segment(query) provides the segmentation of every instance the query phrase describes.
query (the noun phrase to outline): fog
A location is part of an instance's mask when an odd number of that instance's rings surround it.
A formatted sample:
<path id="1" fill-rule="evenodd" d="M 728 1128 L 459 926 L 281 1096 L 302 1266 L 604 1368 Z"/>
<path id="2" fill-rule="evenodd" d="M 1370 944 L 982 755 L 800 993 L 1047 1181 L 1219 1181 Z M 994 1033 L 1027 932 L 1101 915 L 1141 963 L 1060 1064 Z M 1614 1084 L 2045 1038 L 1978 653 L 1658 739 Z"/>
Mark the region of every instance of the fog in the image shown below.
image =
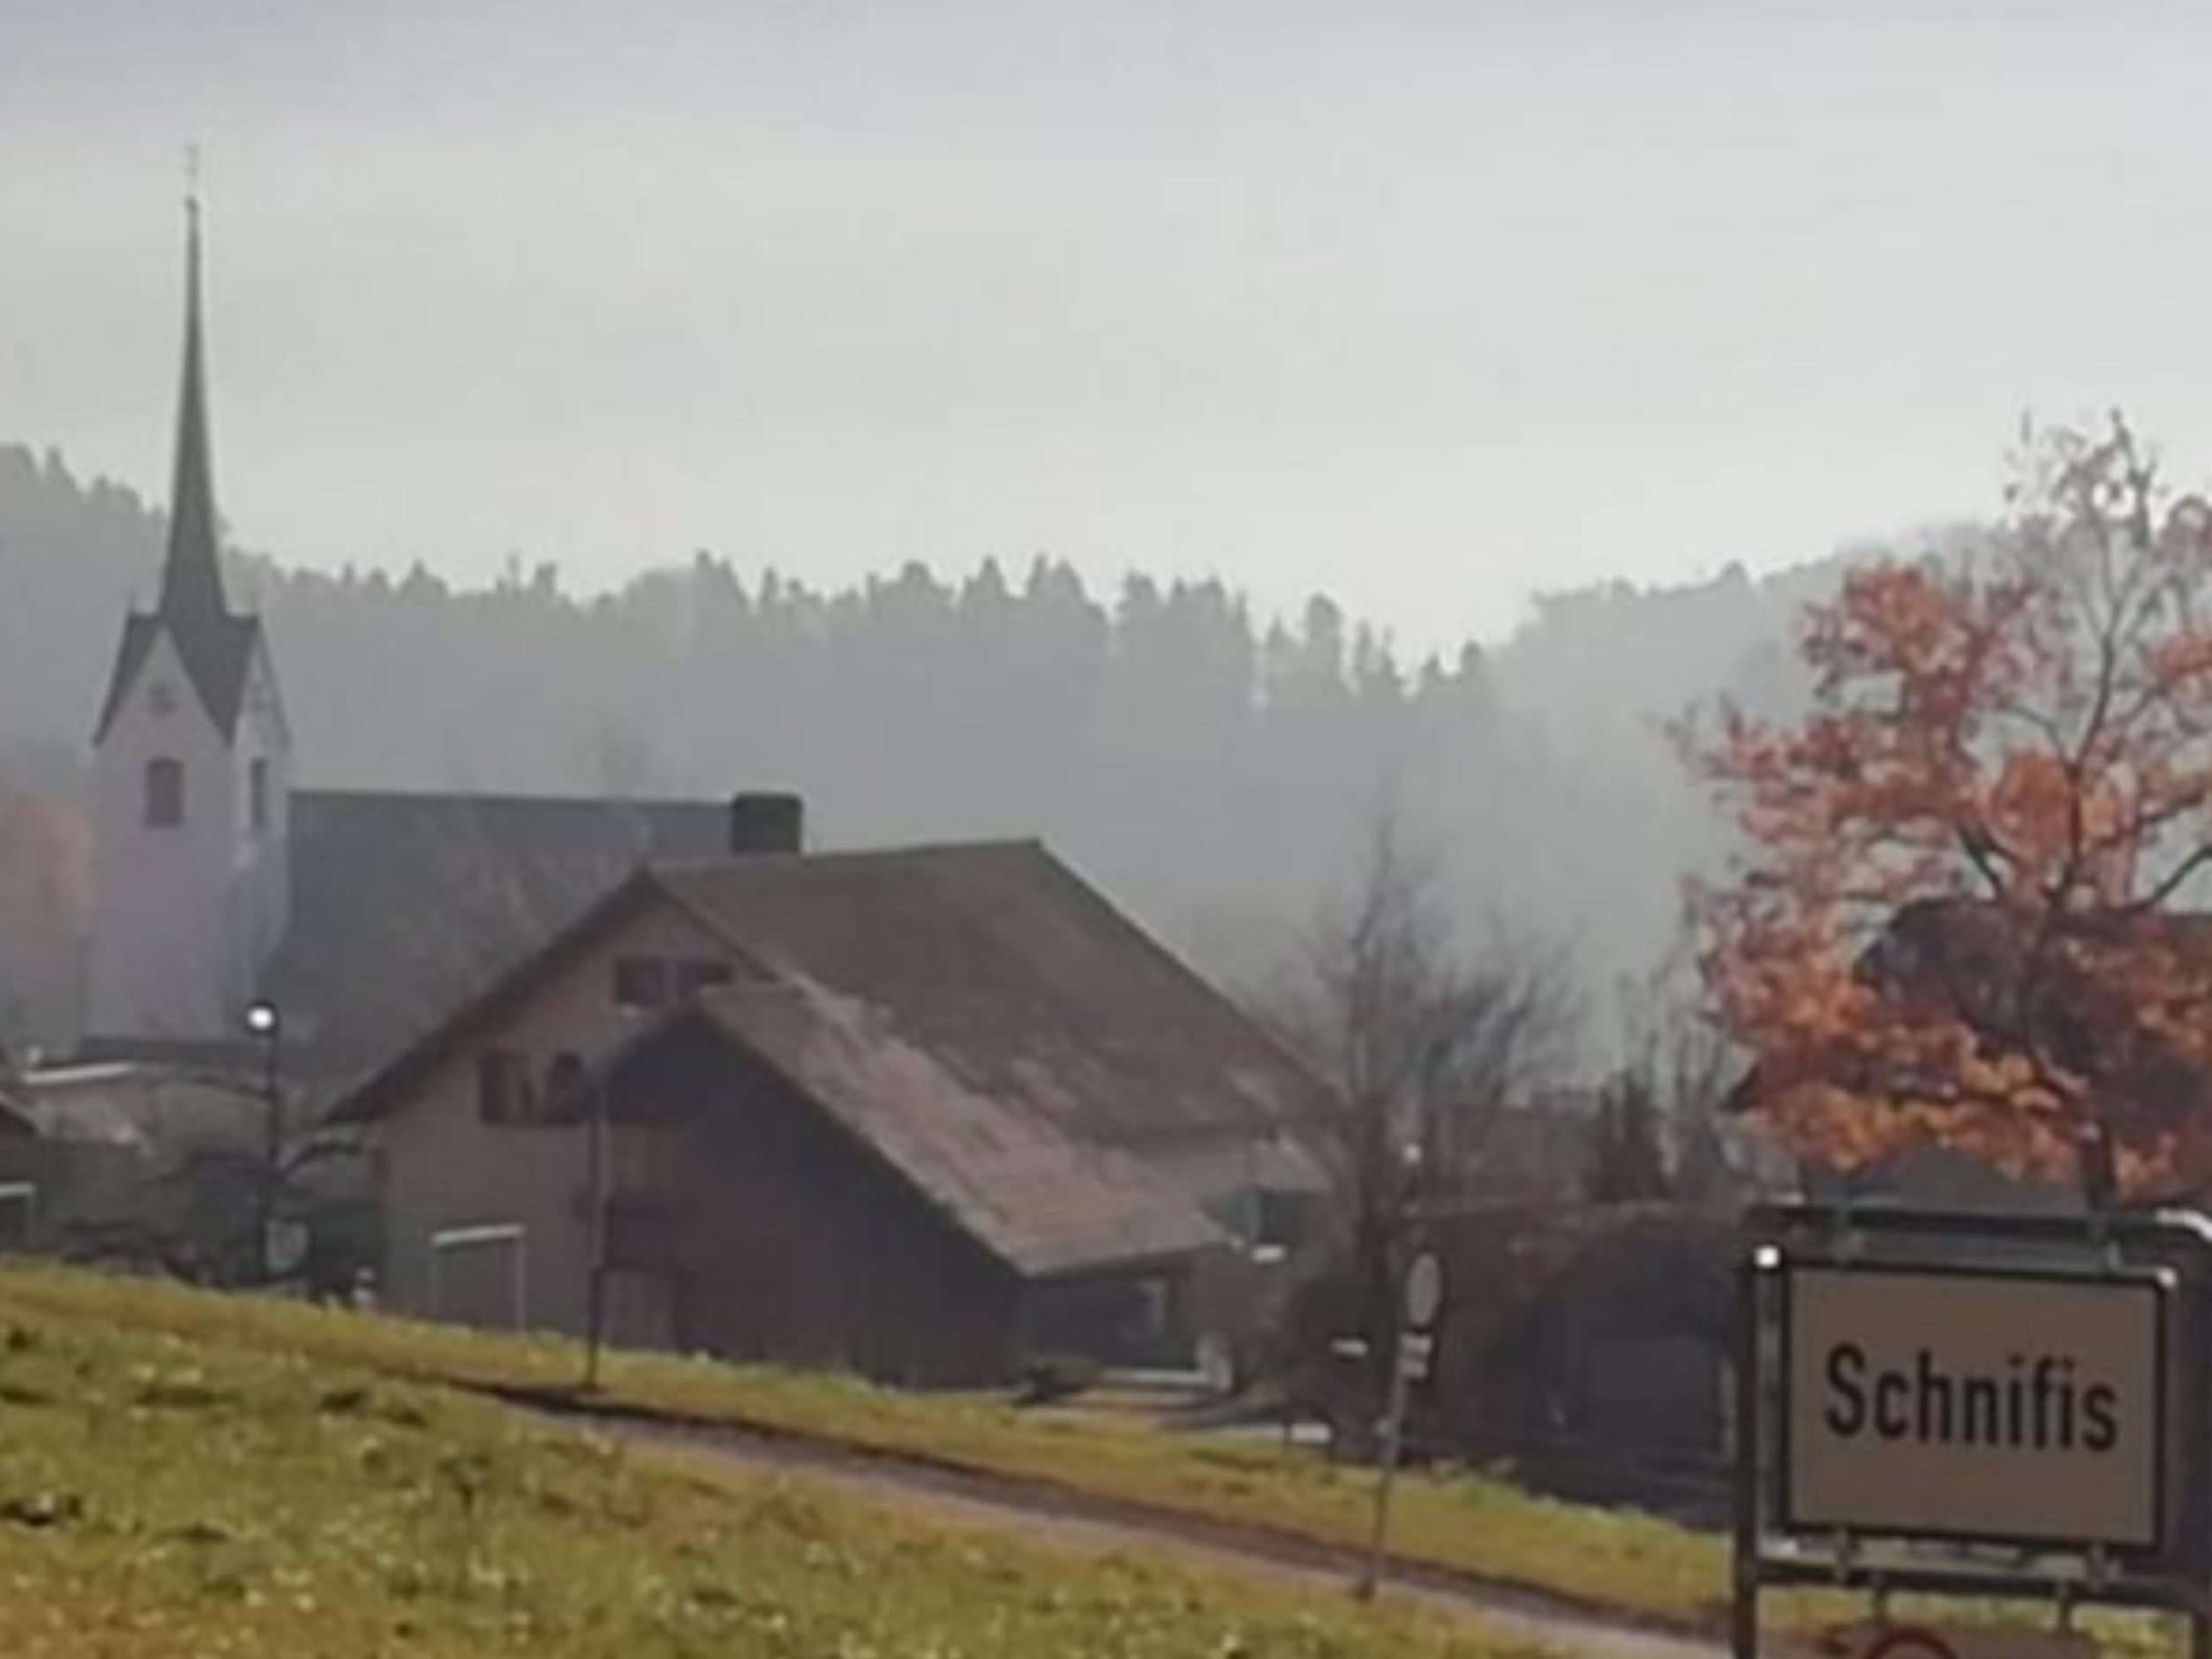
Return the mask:
<path id="1" fill-rule="evenodd" d="M 1920 545 L 1912 527 L 1989 514 L 2020 414 L 2072 418 L 2122 404 L 2181 460 L 2212 454 L 2212 341 L 2196 323 L 2196 157 L 2210 120 L 2192 83 L 2212 19 L 2161 5 L 1311 4 L 645 4 L 625 8 L 49 4 L 0 1 L 0 770 L 8 788 L 73 797 L 118 618 L 152 578 L 173 406 L 184 146 L 205 149 L 217 470 L 245 591 L 267 612 L 310 784 L 708 794 L 756 783 L 801 787 L 836 842 L 1039 833 L 1225 975 L 1278 952 L 1386 802 L 1442 852 L 1467 925 L 1494 916 L 1568 947 L 1596 994 L 1666 950 L 1682 875 L 1719 845 L 1660 734 L 1686 704 L 1727 689 L 1788 700 L 1787 617 L 1843 544 Z"/>
<path id="2" fill-rule="evenodd" d="M 428 563 L 455 580 L 488 580 L 511 554 L 560 560 L 573 584 L 598 589 L 702 547 L 845 583 L 914 556 L 956 568 L 1050 552 L 1109 589 L 1131 567 L 1221 578 L 1282 611 L 1318 588 L 1422 650 L 1504 635 L 1541 591 L 1622 576 L 1646 583 L 1796 563 L 1855 537 L 1986 507 L 2004 436 L 2023 407 L 2068 418 L 2118 403 L 2187 451 L 2212 438 L 2212 379 L 2195 318 L 2193 165 L 2207 118 L 2190 79 L 2212 21 L 2182 7 L 1953 4 L 646 4 L 623 8 L 62 4 L 0 3 L 0 439 L 62 447 L 79 469 L 155 484 L 165 450 L 182 146 L 206 146 L 226 500 L 243 539 L 311 565 Z"/>

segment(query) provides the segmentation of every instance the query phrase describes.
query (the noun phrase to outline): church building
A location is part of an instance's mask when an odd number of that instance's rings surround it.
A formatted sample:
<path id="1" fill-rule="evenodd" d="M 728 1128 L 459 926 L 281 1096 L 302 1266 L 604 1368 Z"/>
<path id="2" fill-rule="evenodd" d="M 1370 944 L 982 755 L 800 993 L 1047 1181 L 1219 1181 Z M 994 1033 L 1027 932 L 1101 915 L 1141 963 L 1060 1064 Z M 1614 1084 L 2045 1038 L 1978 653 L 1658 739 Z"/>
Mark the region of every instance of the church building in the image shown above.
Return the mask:
<path id="1" fill-rule="evenodd" d="M 188 235 L 184 363 L 166 554 L 155 607 L 127 618 L 97 727 L 93 815 L 97 897 L 90 946 L 87 1023 L 94 1036 L 188 1044 L 233 1039 L 284 934 L 289 896 L 286 823 L 291 771 L 290 737 L 260 620 L 231 610 L 220 564 L 207 406 L 198 204 L 192 204 Z"/>
<path id="2" fill-rule="evenodd" d="M 93 829 L 95 896 L 89 935 L 84 1055 L 238 1066 L 252 1054 L 245 1014 L 257 1002 L 276 1010 L 288 1080 L 327 1086 L 380 1062 L 648 858 L 718 856 L 731 850 L 732 814 L 725 803 L 303 789 L 265 619 L 234 608 L 224 567 L 213 461 L 200 212 L 194 201 L 188 215 L 183 366 L 166 550 L 153 605 L 126 618 L 94 731 Z"/>

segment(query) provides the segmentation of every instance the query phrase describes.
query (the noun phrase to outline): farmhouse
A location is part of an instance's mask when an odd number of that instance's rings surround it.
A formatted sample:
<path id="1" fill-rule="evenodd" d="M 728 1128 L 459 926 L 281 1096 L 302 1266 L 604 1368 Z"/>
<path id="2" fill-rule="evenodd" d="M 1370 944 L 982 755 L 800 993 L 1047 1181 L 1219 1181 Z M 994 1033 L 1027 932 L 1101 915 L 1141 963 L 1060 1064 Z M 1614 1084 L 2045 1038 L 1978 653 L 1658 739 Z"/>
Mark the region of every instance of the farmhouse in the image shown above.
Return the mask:
<path id="1" fill-rule="evenodd" d="M 744 855 L 644 867 L 342 1103 L 340 1117 L 372 1125 L 384 1224 L 386 1297 L 399 1307 L 440 1317 L 584 1331 L 598 1291 L 609 1335 L 622 1342 L 853 1366 L 884 1378 L 974 1382 L 1006 1376 L 1024 1355 L 1065 1351 L 1133 1362 L 1189 1361 L 1204 1338 L 1233 1320 L 1260 1231 L 1284 1227 L 1321 1182 L 1300 1141 L 1323 1107 L 1320 1087 L 1265 1034 L 1035 842 L 806 855 L 794 801 L 744 797 L 733 811 Z M 786 839 L 765 851 L 761 822 L 784 825 Z"/>

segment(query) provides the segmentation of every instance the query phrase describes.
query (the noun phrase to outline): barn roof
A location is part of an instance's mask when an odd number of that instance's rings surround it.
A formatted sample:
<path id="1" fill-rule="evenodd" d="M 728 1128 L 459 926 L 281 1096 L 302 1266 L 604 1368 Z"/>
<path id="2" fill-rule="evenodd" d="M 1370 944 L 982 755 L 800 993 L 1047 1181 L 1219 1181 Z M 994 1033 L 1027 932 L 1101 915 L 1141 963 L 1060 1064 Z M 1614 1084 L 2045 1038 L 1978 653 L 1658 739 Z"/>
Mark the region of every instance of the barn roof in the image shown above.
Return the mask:
<path id="1" fill-rule="evenodd" d="M 714 992 L 637 1040 L 616 1061 L 610 1085 L 619 1103 L 625 1077 L 663 1043 L 703 1026 L 751 1060 L 764 1063 L 962 1232 L 1025 1277 L 1044 1278 L 1177 1257 L 1225 1242 L 1225 1235 L 1184 1193 L 1132 1157 L 1067 1132 L 1020 1100 L 991 1093 L 901 1032 L 892 1011 L 801 979 Z"/>
<path id="2" fill-rule="evenodd" d="M 970 1085 L 1021 1103 L 1032 1116 L 1133 1147 L 1167 1144 L 1197 1132 L 1265 1122 L 1310 1122 L 1325 1099 L 1309 1073 L 1214 987 L 1144 932 L 1037 841 L 825 855 L 758 856 L 654 870 L 667 891 L 779 978 L 824 987 L 871 1006 Z"/>
<path id="3" fill-rule="evenodd" d="M 993 1252 L 1027 1273 L 1046 1274 L 1192 1249 L 1221 1237 L 1162 1169 L 1182 1145 L 1312 1124 L 1327 1103 L 1320 1084 L 1245 1017 L 1035 841 L 831 854 L 765 855 L 650 866 L 341 1105 L 346 1117 L 378 1118 L 407 1097 L 416 1080 L 639 905 L 673 904 L 725 940 L 747 968 L 739 984 L 672 1017 L 667 1029 L 707 1027 L 771 1066 Z"/>

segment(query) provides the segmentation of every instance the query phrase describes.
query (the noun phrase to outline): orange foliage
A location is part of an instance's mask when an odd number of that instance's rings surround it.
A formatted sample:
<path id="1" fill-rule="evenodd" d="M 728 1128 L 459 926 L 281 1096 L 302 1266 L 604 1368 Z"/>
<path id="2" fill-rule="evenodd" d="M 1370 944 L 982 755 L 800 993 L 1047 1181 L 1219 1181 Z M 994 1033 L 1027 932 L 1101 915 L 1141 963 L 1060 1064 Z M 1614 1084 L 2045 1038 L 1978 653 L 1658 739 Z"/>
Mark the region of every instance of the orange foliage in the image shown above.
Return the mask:
<path id="1" fill-rule="evenodd" d="M 80 938 L 88 920 L 92 896 L 90 836 L 81 814 L 57 799 L 25 795 L 0 801 L 0 923 L 19 946 L 59 951 Z"/>
<path id="2" fill-rule="evenodd" d="M 1804 619 L 1801 649 L 1815 679 L 1811 712 L 1788 726 L 1763 722 L 1730 705 L 1688 745 L 1693 762 L 1731 811 L 1742 850 L 1723 880 L 1697 890 L 1708 987 L 1721 1021 L 1757 1058 L 1749 1102 L 1799 1153 L 1848 1168 L 1931 1141 L 1971 1151 L 2014 1173 L 2101 1179 L 2133 1196 L 2193 1190 L 2212 1178 L 2212 918 L 2188 910 L 2212 852 L 2212 509 L 2163 490 L 2151 460 L 2117 419 L 2108 438 L 2059 432 L 2030 443 L 1998 547 L 1977 560 L 1862 567 Z"/>

